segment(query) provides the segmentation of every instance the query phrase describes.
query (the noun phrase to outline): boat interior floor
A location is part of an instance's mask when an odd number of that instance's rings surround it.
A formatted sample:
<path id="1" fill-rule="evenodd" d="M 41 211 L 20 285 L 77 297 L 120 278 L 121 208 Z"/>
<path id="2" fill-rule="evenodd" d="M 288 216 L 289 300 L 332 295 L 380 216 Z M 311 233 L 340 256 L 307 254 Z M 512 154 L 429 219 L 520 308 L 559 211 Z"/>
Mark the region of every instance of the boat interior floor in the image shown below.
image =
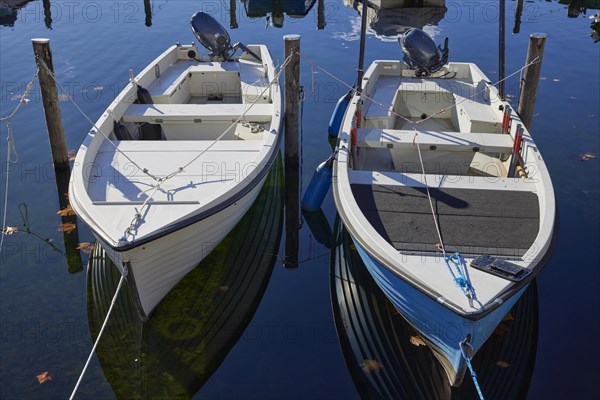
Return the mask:
<path id="1" fill-rule="evenodd" d="M 527 191 L 499 190 L 487 190 L 460 188 L 429 188 L 445 247 L 449 253 L 458 251 L 466 255 L 486 254 L 509 257 L 521 257 L 533 244 L 539 229 L 539 205 L 536 193 Z M 436 245 L 439 241 L 425 187 L 382 185 L 352 184 L 351 187 L 355 198 L 362 212 L 379 234 L 399 251 L 408 252 L 437 252 Z"/>

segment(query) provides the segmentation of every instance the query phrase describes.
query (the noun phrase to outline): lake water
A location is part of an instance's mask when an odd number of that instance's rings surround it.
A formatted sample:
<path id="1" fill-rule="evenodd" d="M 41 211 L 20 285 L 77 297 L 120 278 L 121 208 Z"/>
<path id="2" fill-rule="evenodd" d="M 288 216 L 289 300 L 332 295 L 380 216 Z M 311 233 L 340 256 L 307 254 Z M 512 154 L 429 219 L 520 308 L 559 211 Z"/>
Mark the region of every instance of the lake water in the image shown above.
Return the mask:
<path id="1" fill-rule="evenodd" d="M 123 291 L 117 303 L 116 313 L 81 385 L 77 398 L 153 397 L 341 399 L 383 396 L 369 391 L 358 381 L 387 372 L 386 360 L 376 360 L 384 369 L 366 368 L 364 360 L 339 344 L 347 332 L 336 320 L 340 301 L 331 276 L 339 259 L 330 260 L 331 250 L 316 240 L 322 235 L 309 229 L 308 217 L 301 220 L 298 269 L 285 268 L 281 215 L 271 211 L 281 209 L 280 176 L 276 176 L 246 222 L 224 242 L 205 269 L 196 269 L 157 311 L 156 321 L 142 325 L 131 313 L 131 305 Z M 513 396 L 535 399 L 598 399 L 600 316 L 600 270 L 598 266 L 600 211 L 599 150 L 600 116 L 600 44 L 591 36 L 595 1 L 528 1 L 524 4 L 519 33 L 512 34 L 516 3 L 507 1 L 506 70 L 509 74 L 524 65 L 529 33 L 544 32 L 548 35 L 532 131 L 551 172 L 560 212 L 560 236 L 554 257 L 508 328 L 496 335 L 509 337 L 527 323 L 528 347 L 496 354 L 493 368 L 515 372 L 509 380 L 497 379 L 486 387 L 490 398 L 502 398 L 500 386 L 520 385 Z M 90 126 L 67 100 L 70 95 L 94 121 L 128 81 L 128 68 L 138 72 L 172 43 L 194 41 L 188 22 L 191 15 L 199 9 L 210 13 L 228 28 L 234 41 L 268 44 L 274 59 L 283 62 L 283 34 L 300 33 L 302 53 L 349 84 L 355 81 L 359 42 L 360 15 L 340 0 L 314 4 L 303 19 L 304 2 L 151 0 L 99 1 L 1 0 L 0 5 L 0 51 L 1 117 L 11 112 L 35 71 L 30 38 L 50 37 L 56 75 L 69 92 L 60 96 L 68 149 L 77 150 Z M 20 232 L 6 236 L 0 258 L 0 399 L 69 397 L 98 332 L 98 315 L 102 315 L 114 290 L 114 277 L 99 255 L 86 277 L 88 253 L 74 249 L 73 244 L 94 241 L 91 233 L 81 222 L 71 234 L 58 231 L 65 220 L 58 214 L 64 194 L 57 192 L 46 132 L 38 85 L 12 122 L 19 161 L 6 167 L 7 125 L 1 123 L 2 188 L 9 176 L 7 225 L 19 227 Z M 422 26 L 440 42 L 450 37 L 450 60 L 475 62 L 494 81 L 498 79 L 497 2 L 447 1 L 444 8 L 415 14 L 399 12 L 392 20 Z M 304 86 L 302 185 L 305 189 L 316 166 L 331 153 L 326 128 L 335 103 L 347 88 L 303 61 L 300 77 Z M 397 389 L 386 393 L 421 393 L 410 397 L 449 397 L 451 391 L 435 378 L 439 372 L 426 352 L 405 361 L 426 374 L 413 379 L 399 372 L 384 384 Z M 366 45 L 366 60 L 401 57 L 397 41 L 379 38 L 371 29 Z M 330 192 L 323 205 L 325 225 L 310 221 L 327 232 L 335 223 L 335 209 Z M 409 337 L 383 328 L 407 329 L 382 323 L 368 332 L 369 337 Z M 518 74 L 505 84 L 513 104 L 518 95 Z M 381 294 L 365 281 L 361 296 L 376 300 Z M 236 280 L 247 263 L 257 270 L 252 277 Z M 222 308 L 216 300 L 235 296 L 234 307 Z M 53 379 L 40 384 L 36 376 L 47 370 Z M 226 286 L 210 285 L 210 277 L 231 281 Z M 473 392 L 451 393 L 454 398 L 472 397 Z M 422 389 L 401 391 L 397 385 Z M 463 386 L 473 384 L 466 376 Z"/>

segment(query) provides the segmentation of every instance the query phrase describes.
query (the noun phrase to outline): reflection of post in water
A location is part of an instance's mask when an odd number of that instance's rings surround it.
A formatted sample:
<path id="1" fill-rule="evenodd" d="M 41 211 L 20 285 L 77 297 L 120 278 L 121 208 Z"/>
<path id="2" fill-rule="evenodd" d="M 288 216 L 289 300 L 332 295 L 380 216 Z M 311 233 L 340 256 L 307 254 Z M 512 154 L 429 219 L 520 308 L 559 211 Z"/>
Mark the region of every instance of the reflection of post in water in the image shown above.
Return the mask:
<path id="1" fill-rule="evenodd" d="M 298 113 L 300 96 L 300 67 L 299 63 L 300 35 L 285 35 L 284 40 L 284 52 L 285 60 L 291 57 L 285 68 L 284 104 L 285 110 L 285 217 L 286 233 L 284 266 L 292 268 L 296 268 L 298 264 L 299 236 L 299 213 L 300 209 L 299 202 L 299 117 Z"/>
<path id="2" fill-rule="evenodd" d="M 325 11 L 324 0 L 318 0 L 317 15 L 317 29 L 320 30 L 324 29 L 326 25 L 325 16 Z"/>
<path id="3" fill-rule="evenodd" d="M 230 0 L 230 28 L 233 29 L 237 29 L 238 27 L 237 18 L 236 13 L 237 15 L 236 0 Z"/>
<path id="4" fill-rule="evenodd" d="M 73 230 L 64 230 L 63 237 L 65 249 L 65 254 L 67 259 L 68 271 L 71 273 L 76 273 L 82 271 L 83 267 L 80 250 L 78 249 L 79 245 L 79 238 L 77 224 L 77 218 L 72 212 L 61 215 L 61 221 L 64 226 L 72 226 Z M 70 206 L 68 196 L 68 188 L 70 177 L 70 169 L 59 168 L 55 168 L 56 184 L 60 210 L 65 210 Z"/>
<path id="5" fill-rule="evenodd" d="M 44 18 L 46 27 L 49 29 L 53 29 L 52 28 L 51 5 L 50 0 L 43 0 Z"/>
<path id="6" fill-rule="evenodd" d="M 523 9 L 523 0 L 517 0 L 517 2 L 515 14 L 515 22 L 513 30 L 513 34 L 517 34 L 520 32 L 521 20 Z"/>
<path id="7" fill-rule="evenodd" d="M 150 3 L 150 0 L 144 0 L 145 20 L 145 26 L 150 27 L 152 26 L 152 7 Z"/>

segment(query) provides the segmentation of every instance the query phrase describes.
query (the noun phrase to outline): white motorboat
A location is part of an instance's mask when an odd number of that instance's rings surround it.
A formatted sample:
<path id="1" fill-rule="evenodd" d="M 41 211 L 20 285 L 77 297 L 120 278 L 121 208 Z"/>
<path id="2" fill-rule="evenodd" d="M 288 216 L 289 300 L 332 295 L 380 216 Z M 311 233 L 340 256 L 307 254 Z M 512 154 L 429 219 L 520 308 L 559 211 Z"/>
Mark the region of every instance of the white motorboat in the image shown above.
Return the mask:
<path id="1" fill-rule="evenodd" d="M 497 90 L 474 63 L 447 63 L 447 45 L 441 56 L 432 39 L 414 28 L 401 39 L 406 60 L 375 60 L 365 73 L 362 86 L 351 99 L 341 126 L 333 175 L 334 199 L 340 216 L 371 275 L 398 310 L 416 328 L 438 356 L 452 385 L 460 385 L 470 358 L 484 343 L 549 259 L 555 234 L 556 206 L 553 188 L 546 165 L 532 137 L 508 103 L 501 100 Z"/>
<path id="2" fill-rule="evenodd" d="M 264 45 L 232 45 L 225 29 L 207 14 L 199 12 L 192 17 L 192 30 L 198 39 L 211 53 L 202 57 L 196 46 L 177 44 L 169 48 L 135 77 L 100 117 L 78 151 L 69 191 L 71 205 L 79 218 L 89 226 L 112 260 L 123 270 L 142 319 L 147 319 L 160 301 L 180 279 L 197 265 L 235 226 L 254 202 L 277 155 L 282 135 L 282 102 L 277 73 L 268 50 Z M 238 49 L 244 50 L 240 56 L 233 56 Z"/>

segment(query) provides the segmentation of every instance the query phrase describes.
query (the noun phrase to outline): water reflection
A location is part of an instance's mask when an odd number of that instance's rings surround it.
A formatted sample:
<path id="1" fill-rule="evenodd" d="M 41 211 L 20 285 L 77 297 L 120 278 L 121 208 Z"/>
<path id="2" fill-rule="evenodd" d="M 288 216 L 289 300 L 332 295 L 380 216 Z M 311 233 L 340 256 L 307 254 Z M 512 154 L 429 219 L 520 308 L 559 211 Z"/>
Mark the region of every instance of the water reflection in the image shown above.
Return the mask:
<path id="1" fill-rule="evenodd" d="M 346 230 L 336 221 L 336 246 L 332 252 L 330 271 L 331 294 L 336 328 L 347 366 L 362 398 L 384 398 L 407 399 L 417 398 L 438 399 L 457 399 L 478 398 L 472 381 L 467 376 L 460 388 L 451 388 L 443 370 L 430 349 L 420 339 L 416 332 L 387 299 L 364 266 Z M 526 398 L 535 362 L 538 332 L 538 304 L 537 287 L 534 281 L 515 306 L 474 358 L 473 364 L 486 399 L 515 399 Z"/>
<path id="2" fill-rule="evenodd" d="M 600 9 L 600 1 L 596 0 L 559 0 L 558 3 L 567 5 L 567 16 L 570 18 L 576 18 L 582 16 L 587 16 L 588 10 L 596 10 Z M 600 41 L 600 12 L 597 12 L 589 17 L 592 21 L 590 26 L 592 30 L 590 35 L 596 43 Z"/>
<path id="3" fill-rule="evenodd" d="M 18 18 L 18 10 L 26 6 L 31 0 L 0 0 L 0 25 L 11 27 L 13 27 Z"/>
<path id="4" fill-rule="evenodd" d="M 266 24 L 279 28 L 283 27 L 285 16 L 286 15 L 290 18 L 303 18 L 308 14 L 316 2 L 316 0 L 241 0 L 244 5 L 246 15 L 250 18 L 262 18 L 266 17 Z"/>
<path id="5" fill-rule="evenodd" d="M 282 170 L 280 161 L 273 167 L 257 200 L 238 225 L 208 256 L 173 289 L 157 308 L 151 320 L 145 323 L 139 320 L 135 307 L 129 296 L 121 294 L 99 345 L 97 352 L 104 374 L 118 398 L 190 398 L 199 390 L 221 363 L 240 337 L 252 318 L 267 285 L 277 258 L 283 217 Z M 121 275 L 100 247 L 96 246 L 90 260 L 88 271 L 88 314 L 90 330 L 94 339 L 98 333 Z"/>
<path id="6" fill-rule="evenodd" d="M 371 31 L 381 38 L 385 38 L 396 39 L 408 29 L 412 27 L 422 29 L 433 35 L 430 27 L 437 26 L 444 17 L 446 13 L 447 9 L 445 5 L 445 0 L 368 0 L 367 18 Z M 344 4 L 348 7 L 354 8 L 359 14 L 362 13 L 362 0 L 344 0 Z"/>

